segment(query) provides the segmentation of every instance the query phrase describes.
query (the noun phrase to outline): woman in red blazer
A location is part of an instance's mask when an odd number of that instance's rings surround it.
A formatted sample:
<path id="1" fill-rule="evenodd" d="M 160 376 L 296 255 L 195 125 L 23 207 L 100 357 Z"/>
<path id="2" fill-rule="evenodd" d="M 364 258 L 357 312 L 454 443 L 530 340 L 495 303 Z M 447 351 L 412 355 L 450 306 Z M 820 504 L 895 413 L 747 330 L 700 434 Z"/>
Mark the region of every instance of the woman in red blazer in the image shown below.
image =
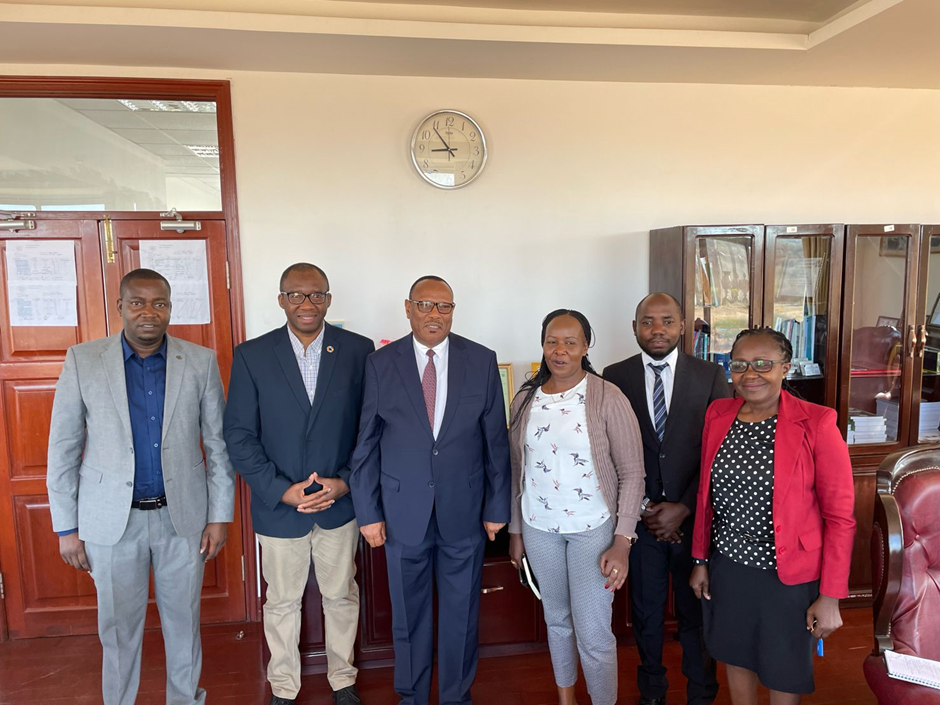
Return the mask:
<path id="1" fill-rule="evenodd" d="M 799 704 L 802 694 L 813 692 L 813 656 L 817 638 L 826 638 L 842 625 L 838 599 L 846 597 L 854 530 L 854 486 L 847 447 L 838 429 L 835 410 L 806 402 L 782 391 L 793 351 L 786 337 L 770 328 L 742 330 L 732 347 L 731 374 L 738 398 L 715 400 L 706 414 L 702 446 L 702 471 L 698 494 L 692 552 L 696 565 L 690 582 L 698 597 L 703 598 L 705 638 L 710 655 L 726 664 L 731 698 L 735 705 L 757 702 L 758 681 L 770 689 L 773 705 Z"/>

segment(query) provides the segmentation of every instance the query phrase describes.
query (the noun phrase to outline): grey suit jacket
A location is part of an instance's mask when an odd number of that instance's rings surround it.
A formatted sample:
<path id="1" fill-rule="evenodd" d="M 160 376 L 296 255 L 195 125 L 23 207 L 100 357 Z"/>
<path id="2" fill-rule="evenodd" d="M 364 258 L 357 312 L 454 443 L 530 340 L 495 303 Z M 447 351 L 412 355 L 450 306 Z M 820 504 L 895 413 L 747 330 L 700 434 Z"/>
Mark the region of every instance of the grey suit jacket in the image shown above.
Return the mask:
<path id="1" fill-rule="evenodd" d="M 48 446 L 47 486 L 54 531 L 66 531 L 77 527 L 82 540 L 104 545 L 114 545 L 124 533 L 132 502 L 135 468 L 121 336 L 120 332 L 110 337 L 70 347 L 56 387 Z M 169 513 L 178 535 L 188 536 L 202 531 L 208 522 L 231 522 L 234 514 L 234 471 L 229 461 L 222 433 L 225 400 L 215 351 L 167 335 L 166 393 L 162 434 L 162 468 Z"/>

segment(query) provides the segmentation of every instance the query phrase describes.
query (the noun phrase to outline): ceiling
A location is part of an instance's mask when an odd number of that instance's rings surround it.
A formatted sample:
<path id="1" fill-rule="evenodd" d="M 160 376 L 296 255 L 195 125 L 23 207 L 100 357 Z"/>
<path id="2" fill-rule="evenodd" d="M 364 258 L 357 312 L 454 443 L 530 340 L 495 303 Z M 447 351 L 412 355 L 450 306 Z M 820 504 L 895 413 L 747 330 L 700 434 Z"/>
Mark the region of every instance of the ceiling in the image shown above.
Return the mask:
<path id="1" fill-rule="evenodd" d="M 59 103 L 97 124 L 159 157 L 165 166 L 167 176 L 181 178 L 196 182 L 215 191 L 220 191 L 220 178 L 215 104 L 207 102 L 92 99 L 56 99 Z"/>
<path id="2" fill-rule="evenodd" d="M 940 0 L 859 0 L 847 8 L 847 0 L 449 0 L 428 6 L 411 0 L 360 2 L 341 0 L 96 0 L 96 6 L 83 6 L 75 0 L 39 0 L 15 4 L 0 2 L 0 64 L 79 65 L 351 74 L 559 80 L 883 87 L 940 89 Z M 623 11 L 709 12 L 712 16 L 629 14 Z M 717 16 L 738 11 L 751 12 L 749 18 Z M 554 7 L 541 13 L 527 8 Z M 776 18 L 756 16 L 772 11 Z M 823 22 L 809 20 L 829 15 Z"/>
<path id="3" fill-rule="evenodd" d="M 681 15 L 714 17 L 767 18 L 817 22 L 826 21 L 854 4 L 858 0 L 366 0 L 366 2 L 381 4 L 432 5 L 484 8 L 497 8 L 511 10 L 581 12 L 650 15 Z"/>

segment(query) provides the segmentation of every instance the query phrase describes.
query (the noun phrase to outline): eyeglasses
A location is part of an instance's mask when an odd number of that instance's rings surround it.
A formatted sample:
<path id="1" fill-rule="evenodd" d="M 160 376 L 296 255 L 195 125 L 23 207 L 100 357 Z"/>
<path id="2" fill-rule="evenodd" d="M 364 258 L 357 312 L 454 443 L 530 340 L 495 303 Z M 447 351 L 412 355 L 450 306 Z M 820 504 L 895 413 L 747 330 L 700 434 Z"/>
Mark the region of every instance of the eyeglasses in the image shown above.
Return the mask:
<path id="1" fill-rule="evenodd" d="M 739 360 L 731 360 L 729 363 L 729 368 L 732 373 L 744 373 L 750 367 L 756 372 L 760 374 L 766 374 L 770 372 L 776 364 L 787 364 L 789 361 L 780 361 L 765 359 L 751 360 L 753 361 Z"/>
<path id="2" fill-rule="evenodd" d="M 456 305 L 454 302 L 436 302 L 420 300 L 410 300 L 408 301 L 415 305 L 418 311 L 425 314 L 430 313 L 435 306 L 441 315 L 447 315 L 452 312 Z"/>
<path id="3" fill-rule="evenodd" d="M 286 297 L 289 303 L 293 305 L 300 305 L 307 299 L 309 299 L 311 303 L 316 305 L 323 304 L 329 295 L 329 292 L 316 292 L 308 294 L 300 292 L 282 292 L 279 293 Z"/>

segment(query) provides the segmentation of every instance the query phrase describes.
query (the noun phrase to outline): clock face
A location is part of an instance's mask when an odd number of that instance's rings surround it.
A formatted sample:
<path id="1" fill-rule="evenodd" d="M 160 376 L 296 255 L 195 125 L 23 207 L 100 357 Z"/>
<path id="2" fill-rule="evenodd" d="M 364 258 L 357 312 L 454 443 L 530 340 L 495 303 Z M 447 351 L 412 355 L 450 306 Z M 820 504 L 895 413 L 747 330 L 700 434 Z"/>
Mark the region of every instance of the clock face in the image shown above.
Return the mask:
<path id="1" fill-rule="evenodd" d="M 412 139 L 411 150 L 413 163 L 418 172 L 428 183 L 443 189 L 455 189 L 465 186 L 475 179 L 483 169 L 487 155 L 484 136 L 476 122 L 466 114 L 450 110 L 443 110 L 431 114 L 419 124 Z"/>

